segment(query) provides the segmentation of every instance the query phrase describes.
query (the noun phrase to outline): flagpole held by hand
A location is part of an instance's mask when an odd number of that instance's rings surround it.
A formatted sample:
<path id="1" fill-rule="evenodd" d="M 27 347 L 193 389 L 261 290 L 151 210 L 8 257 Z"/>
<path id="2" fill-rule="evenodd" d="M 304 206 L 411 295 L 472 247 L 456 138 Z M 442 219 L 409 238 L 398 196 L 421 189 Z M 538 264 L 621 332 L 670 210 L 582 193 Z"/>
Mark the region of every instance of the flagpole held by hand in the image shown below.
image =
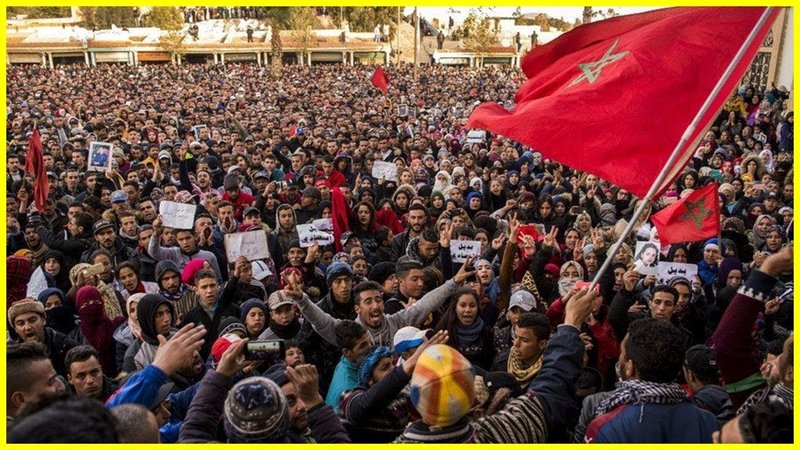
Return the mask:
<path id="1" fill-rule="evenodd" d="M 743 57 L 751 47 L 763 28 L 773 21 L 775 8 L 767 7 L 720 78 L 689 126 L 684 132 L 680 140 L 643 199 L 639 205 L 615 244 L 611 247 L 605 260 L 592 281 L 589 290 L 593 289 L 604 273 L 608 269 L 621 245 L 632 231 L 635 224 L 656 193 L 661 190 L 668 174 L 671 174 L 670 180 L 682 170 L 684 164 L 673 168 L 679 157 L 683 154 L 688 141 L 695 131 L 726 83 L 731 74 L 742 61 Z"/>

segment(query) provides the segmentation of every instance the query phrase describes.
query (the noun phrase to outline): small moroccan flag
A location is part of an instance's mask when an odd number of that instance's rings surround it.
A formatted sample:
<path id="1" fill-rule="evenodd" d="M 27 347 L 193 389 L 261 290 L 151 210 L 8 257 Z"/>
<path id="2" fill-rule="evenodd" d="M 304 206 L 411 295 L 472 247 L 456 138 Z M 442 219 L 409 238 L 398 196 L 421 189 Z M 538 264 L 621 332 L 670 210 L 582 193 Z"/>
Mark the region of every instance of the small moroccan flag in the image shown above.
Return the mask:
<path id="1" fill-rule="evenodd" d="M 720 215 L 718 189 L 717 183 L 712 183 L 702 188 L 694 191 L 682 199 L 668 206 L 650 218 L 658 231 L 659 240 L 662 245 L 683 242 L 697 241 L 716 236 L 719 232 L 720 226 Z"/>

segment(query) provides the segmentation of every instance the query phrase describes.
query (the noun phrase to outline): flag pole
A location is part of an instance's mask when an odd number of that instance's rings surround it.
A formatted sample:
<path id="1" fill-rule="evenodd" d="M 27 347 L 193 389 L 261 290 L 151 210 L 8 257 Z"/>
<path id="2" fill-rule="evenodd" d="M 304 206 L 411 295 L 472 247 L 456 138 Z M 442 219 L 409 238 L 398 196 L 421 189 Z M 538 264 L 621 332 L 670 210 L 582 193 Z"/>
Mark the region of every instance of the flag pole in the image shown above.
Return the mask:
<path id="1" fill-rule="evenodd" d="M 590 284 L 589 290 L 593 289 L 612 262 L 619 248 L 633 229 L 635 224 L 663 182 L 671 168 L 681 154 L 689 139 L 699 125 L 700 121 L 710 108 L 713 101 L 718 95 L 733 71 L 743 59 L 746 52 L 767 22 L 774 8 L 767 6 L 758 21 L 718 81 L 716 85 L 686 130 L 659 174 L 654 181 L 616 242 L 610 249 L 607 257 Z"/>

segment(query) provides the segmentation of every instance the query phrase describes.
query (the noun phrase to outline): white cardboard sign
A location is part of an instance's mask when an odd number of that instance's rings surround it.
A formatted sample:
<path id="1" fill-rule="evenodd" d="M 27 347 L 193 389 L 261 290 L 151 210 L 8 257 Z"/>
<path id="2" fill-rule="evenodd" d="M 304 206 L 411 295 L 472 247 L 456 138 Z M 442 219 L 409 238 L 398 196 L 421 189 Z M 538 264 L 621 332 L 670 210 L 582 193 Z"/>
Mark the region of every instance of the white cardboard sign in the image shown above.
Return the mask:
<path id="1" fill-rule="evenodd" d="M 315 242 L 322 246 L 333 244 L 334 240 L 333 234 L 325 232 L 319 229 L 313 224 L 301 224 L 297 226 L 297 230 L 301 248 L 307 248 L 313 246 Z"/>
<path id="2" fill-rule="evenodd" d="M 226 234 L 224 240 L 225 248 L 228 261 L 234 262 L 238 257 L 243 256 L 249 261 L 264 259 L 269 257 L 269 252 L 267 243 L 266 234 L 263 230 L 255 230 L 246 232 Z"/>
<path id="3" fill-rule="evenodd" d="M 480 256 L 481 244 L 479 241 L 451 240 L 450 245 L 450 249 L 453 262 L 462 263 L 466 261 L 467 257 L 472 256 Z"/>
<path id="4" fill-rule="evenodd" d="M 390 162 L 382 161 L 373 161 L 372 178 L 378 179 L 382 178 L 386 181 L 397 181 L 397 167 L 394 163 Z"/>
<path id="5" fill-rule="evenodd" d="M 197 205 L 190 204 L 186 204 L 168 201 L 163 201 L 159 203 L 159 213 L 162 217 L 163 226 L 176 229 L 187 230 L 192 230 L 194 227 L 194 222 Z"/>

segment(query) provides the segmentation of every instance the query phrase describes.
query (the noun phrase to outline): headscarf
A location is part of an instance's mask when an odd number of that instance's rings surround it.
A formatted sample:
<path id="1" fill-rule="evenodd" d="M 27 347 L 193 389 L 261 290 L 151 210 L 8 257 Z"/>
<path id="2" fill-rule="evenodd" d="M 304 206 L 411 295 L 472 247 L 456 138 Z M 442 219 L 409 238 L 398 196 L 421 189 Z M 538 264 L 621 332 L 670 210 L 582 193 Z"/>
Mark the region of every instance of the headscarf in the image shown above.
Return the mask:
<path id="1" fill-rule="evenodd" d="M 118 325 L 124 321 L 123 317 L 117 317 L 113 322 L 105 316 L 103 306 L 104 300 L 102 294 L 96 287 L 88 285 L 80 288 L 76 295 L 76 305 L 81 322 L 81 330 L 84 337 L 100 354 L 100 362 L 105 373 L 112 374 L 116 372 L 115 357 L 115 342 L 113 335 Z"/>
<path id="2" fill-rule="evenodd" d="M 469 188 L 474 189 L 474 184 L 479 183 L 478 191 L 481 192 L 483 191 L 483 180 L 479 177 L 475 177 L 470 180 L 469 184 Z"/>
<path id="3" fill-rule="evenodd" d="M 46 326 L 54 329 L 62 333 L 67 334 L 71 332 L 76 326 L 76 322 L 72 310 L 67 304 L 63 291 L 57 288 L 47 288 L 39 293 L 37 300 L 46 307 L 47 299 L 52 295 L 57 295 L 61 300 L 63 306 L 53 307 L 46 311 Z"/>
<path id="4" fill-rule="evenodd" d="M 763 149 L 759 154 L 759 158 L 762 162 L 764 166 L 765 172 L 772 174 L 774 171 L 774 160 L 772 151 L 768 149 Z M 766 162 L 763 161 L 766 156 Z"/>
<path id="5" fill-rule="evenodd" d="M 54 277 L 56 284 L 62 291 L 69 288 L 69 276 L 63 253 L 57 250 L 49 249 L 43 256 L 41 266 L 44 271 L 44 263 L 49 259 L 54 259 L 58 261 L 60 265 L 60 270 Z"/>
<path id="6" fill-rule="evenodd" d="M 137 339 L 141 339 L 141 328 L 138 322 L 138 316 L 135 314 L 131 314 L 131 306 L 135 303 L 138 308 L 138 304 L 141 300 L 146 294 L 142 293 L 137 293 L 132 295 L 127 299 L 126 304 L 126 309 L 128 313 L 128 324 L 130 329 L 132 333 Z"/>
<path id="7" fill-rule="evenodd" d="M 432 190 L 440 192 L 447 200 L 450 191 L 453 187 L 451 174 L 443 170 L 436 174 L 435 182 Z M 444 182 L 441 182 L 439 179 L 440 174 L 444 176 L 448 179 Z"/>
<path id="8" fill-rule="evenodd" d="M 393 350 L 389 347 L 383 346 L 379 346 L 372 349 L 368 355 L 363 359 L 358 369 L 358 381 L 360 386 L 367 386 L 370 377 L 374 368 L 381 359 L 385 357 L 393 357 Z"/>
<path id="9" fill-rule="evenodd" d="M 759 249 L 765 244 L 766 237 L 770 230 L 768 228 L 767 232 L 762 235 L 757 231 L 758 225 L 762 220 L 762 219 L 766 219 L 770 221 L 770 225 L 776 225 L 776 220 L 773 216 L 766 214 L 762 214 L 757 217 L 753 225 L 752 230 L 752 236 L 753 246 L 755 249 Z"/>
<path id="10" fill-rule="evenodd" d="M 584 276 L 584 271 L 581 265 L 575 261 L 568 261 L 563 264 L 560 269 L 559 274 L 558 287 L 560 296 L 564 297 L 575 284 L 577 282 L 583 280 Z M 579 276 L 578 278 L 565 278 L 564 275 L 568 267 L 574 266 L 578 272 Z"/>
<path id="11" fill-rule="evenodd" d="M 98 278 L 96 288 L 99 290 L 103 297 L 103 306 L 107 318 L 112 319 L 123 315 L 120 305 L 114 290 Z M 73 287 L 76 287 L 79 272 L 90 267 L 90 264 L 80 263 L 72 267 L 69 272 L 69 276 L 70 282 Z"/>
<path id="12" fill-rule="evenodd" d="M 719 274 L 717 278 L 716 285 L 717 289 L 720 290 L 727 286 L 727 279 L 730 272 L 734 270 L 739 270 L 744 275 L 743 264 L 739 259 L 735 257 L 727 257 L 722 260 L 719 266 L 718 270 Z"/>

